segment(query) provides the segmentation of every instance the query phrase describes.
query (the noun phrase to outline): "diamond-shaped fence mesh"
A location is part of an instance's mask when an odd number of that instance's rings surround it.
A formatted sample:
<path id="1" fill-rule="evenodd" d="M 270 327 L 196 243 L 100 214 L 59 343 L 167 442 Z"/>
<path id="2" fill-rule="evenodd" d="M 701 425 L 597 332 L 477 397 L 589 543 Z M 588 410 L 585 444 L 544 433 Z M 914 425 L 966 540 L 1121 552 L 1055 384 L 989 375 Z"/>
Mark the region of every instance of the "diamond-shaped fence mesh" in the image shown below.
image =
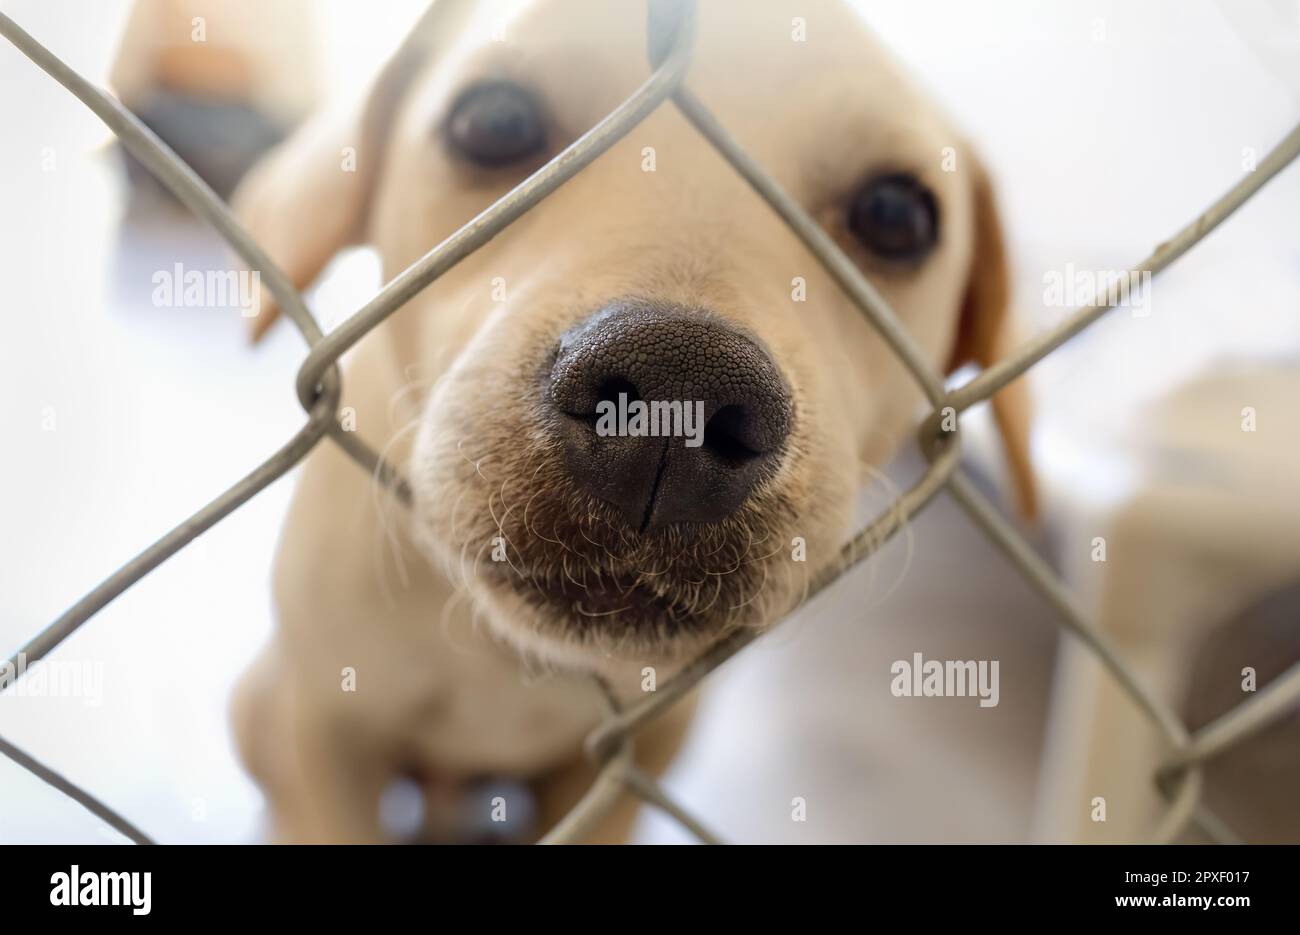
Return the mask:
<path id="1" fill-rule="evenodd" d="M 1200 803 L 1201 767 L 1300 705 L 1300 663 L 1292 667 L 1253 696 L 1194 733 L 1139 678 L 1102 633 L 1088 622 L 1059 577 L 982 494 L 960 467 L 960 414 L 991 396 L 1126 299 L 1125 286 L 1078 310 L 957 388 L 949 391 L 869 281 L 824 231 L 743 148 L 690 90 L 686 80 L 693 53 L 694 0 L 647 0 L 651 76 L 617 108 L 533 174 L 390 281 L 366 305 L 325 335 L 295 288 L 204 182 L 116 99 L 92 85 L 1 13 L 0 34 L 85 104 L 115 133 L 121 144 L 189 209 L 212 225 L 263 282 L 310 346 L 295 383 L 307 417 L 305 424 L 270 458 L 110 575 L 13 655 L 9 672 L 20 672 L 45 656 L 104 607 L 185 546 L 293 468 L 326 436 L 390 487 L 401 501 L 409 504 L 410 493 L 399 471 L 338 422 L 340 383 L 336 363 L 344 353 L 410 299 L 574 176 L 661 106 L 674 105 L 803 241 L 901 360 L 921 388 L 933 411 L 919 426 L 918 442 L 929 463 L 924 475 L 841 548 L 841 559 L 811 582 L 801 606 L 879 548 L 944 489 L 1058 613 L 1060 625 L 1091 651 L 1161 735 L 1169 753 L 1152 779 L 1165 799 L 1166 808 L 1148 838 L 1162 843 L 1173 840 L 1192 824 L 1213 840 L 1229 843 L 1236 835 Z M 632 762 L 632 746 L 637 732 L 761 634 L 758 630 L 739 630 L 715 644 L 656 691 L 625 707 L 610 700 L 608 715 L 587 739 L 587 752 L 600 767 L 596 780 L 578 804 L 542 840 L 544 844 L 580 841 L 627 792 L 663 811 L 704 842 L 717 842 L 713 834 Z M 1204 238 L 1300 154 L 1300 129 L 1298 125 L 1242 180 L 1129 272 L 1157 275 Z M 0 737 L 0 752 L 138 843 L 153 843 L 134 823 Z"/>

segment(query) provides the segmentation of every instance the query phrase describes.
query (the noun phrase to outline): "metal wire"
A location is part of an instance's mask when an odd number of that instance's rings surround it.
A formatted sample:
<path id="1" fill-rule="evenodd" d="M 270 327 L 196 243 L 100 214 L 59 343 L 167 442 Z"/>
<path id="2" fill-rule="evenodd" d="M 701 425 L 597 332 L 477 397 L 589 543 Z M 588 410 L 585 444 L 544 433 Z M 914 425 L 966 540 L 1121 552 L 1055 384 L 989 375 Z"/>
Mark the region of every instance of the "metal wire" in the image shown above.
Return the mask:
<path id="1" fill-rule="evenodd" d="M 324 335 L 298 292 L 203 181 L 117 100 L 93 86 L 1 13 L 0 34 L 101 117 L 123 145 L 189 209 L 212 225 L 250 267 L 256 269 L 309 346 L 295 384 L 308 421 L 283 447 L 203 508 L 118 569 L 32 639 L 10 660 L 16 673 L 20 654 L 30 666 L 131 586 L 288 471 L 327 436 L 409 503 L 409 489 L 398 471 L 337 421 L 341 387 L 336 364 L 342 354 L 409 300 L 560 187 L 669 100 L 792 229 L 904 364 L 932 407 L 918 434 L 929 465 L 920 479 L 842 547 L 838 561 L 817 576 L 796 606 L 806 605 L 854 565 L 873 554 L 942 490 L 947 490 L 981 530 L 1059 614 L 1060 624 L 1094 655 L 1171 748 L 1153 780 L 1169 802 L 1150 839 L 1174 841 L 1192 821 L 1214 841 L 1236 840 L 1230 828 L 1199 805 L 1201 765 L 1300 705 L 1300 665 L 1294 666 L 1252 698 L 1192 735 L 1165 702 L 1152 693 L 1101 632 L 1089 625 L 1060 579 L 960 471 L 960 430 L 940 434 L 934 429 L 947 406 L 959 413 L 987 399 L 1115 306 L 1098 303 L 1079 308 L 1060 325 L 1037 336 L 950 393 L 879 293 L 806 211 L 777 184 L 683 83 L 692 59 L 694 0 L 647 0 L 651 76 L 615 110 L 532 175 L 397 276 L 335 330 Z M 624 709 L 614 708 L 587 740 L 587 752 L 599 768 L 593 785 L 575 807 L 543 837 L 542 844 L 582 841 L 627 793 L 662 810 L 706 844 L 719 839 L 633 763 L 635 734 L 761 634 L 750 628 L 729 633 L 663 685 Z M 1179 259 L 1300 155 L 1299 125 L 1236 185 L 1134 269 L 1155 275 Z M 0 752 L 136 843 L 153 843 L 131 821 L 1 737 Z M 1115 305 L 1124 300 L 1122 281 Z"/>
<path id="2" fill-rule="evenodd" d="M 44 782 L 80 804 L 89 812 L 102 820 L 110 827 L 137 844 L 155 844 L 151 838 L 122 816 L 71 781 L 38 761 L 28 753 L 0 737 L 0 753 L 30 772 Z"/>

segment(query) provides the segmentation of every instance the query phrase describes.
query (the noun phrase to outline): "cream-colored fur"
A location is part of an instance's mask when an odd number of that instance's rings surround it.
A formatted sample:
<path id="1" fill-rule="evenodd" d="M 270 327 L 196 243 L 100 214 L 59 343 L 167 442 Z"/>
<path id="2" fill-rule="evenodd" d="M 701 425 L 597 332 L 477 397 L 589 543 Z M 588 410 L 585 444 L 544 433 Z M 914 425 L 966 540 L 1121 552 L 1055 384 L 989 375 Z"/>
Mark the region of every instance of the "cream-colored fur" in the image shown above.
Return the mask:
<path id="1" fill-rule="evenodd" d="M 334 445 L 322 443 L 305 463 L 274 571 L 279 633 L 239 689 L 235 714 L 243 756 L 267 793 L 276 834 L 288 840 L 379 840 L 377 801 L 384 786 L 401 773 L 426 781 L 431 799 L 473 775 L 500 773 L 533 781 L 549 822 L 580 793 L 581 741 L 603 712 L 587 673 L 600 673 L 623 700 L 639 697 L 646 666 L 663 682 L 684 661 L 731 628 L 770 626 L 840 549 L 866 465 L 880 464 L 911 436 L 921 396 L 901 365 L 811 254 L 670 103 L 505 232 L 443 276 L 366 338 L 344 363 L 344 405 L 355 409 L 358 432 L 401 466 L 416 493 L 412 512 L 394 503 Z M 937 368 L 991 357 L 1005 339 L 1003 259 L 988 186 L 970 150 L 929 101 L 904 78 L 849 9 L 829 0 L 702 1 L 689 87 L 862 267 Z M 417 41 L 381 75 L 361 114 L 321 119 L 275 152 L 245 184 L 237 204 L 255 234 L 297 282 L 307 284 L 339 247 L 358 239 L 375 243 L 390 277 L 439 243 L 541 164 L 488 171 L 459 163 L 440 136 L 450 99 L 476 79 L 490 76 L 522 82 L 544 100 L 556 145 L 565 145 L 620 103 L 647 75 L 645 26 L 637 4 L 566 0 L 502 5 L 470 16 L 459 0 L 438 0 Z M 763 341 L 791 387 L 797 419 L 782 466 L 733 517 L 696 540 L 672 531 L 645 540 L 619 531 L 572 487 L 538 418 L 539 375 L 560 334 L 616 297 L 644 295 L 713 310 Z M 523 572 L 583 578 L 598 562 L 660 580 L 694 610 L 689 628 L 627 631 L 528 599 L 502 577 Z M 939 244 L 922 266 L 906 270 L 881 265 L 858 246 L 844 224 L 846 199 L 871 172 L 912 171 L 934 191 L 943 223 Z M 637 742 L 648 769 L 666 764 L 688 721 L 689 703 Z M 1022 405 L 1009 397 L 1002 409 L 1015 463 L 1023 465 Z M 607 838 L 627 832 L 626 809 L 602 831 Z M 495 536 L 505 541 L 508 564 L 490 561 Z M 791 561 L 792 538 L 807 542 L 807 562 Z M 356 150 L 357 173 L 339 168 L 346 147 Z M 356 673 L 356 692 L 341 689 L 345 668 Z M 806 282 L 806 302 L 791 298 L 796 277 Z M 796 17 L 804 21 L 807 41 L 795 41 Z M 943 168 L 951 146 L 957 170 Z"/>

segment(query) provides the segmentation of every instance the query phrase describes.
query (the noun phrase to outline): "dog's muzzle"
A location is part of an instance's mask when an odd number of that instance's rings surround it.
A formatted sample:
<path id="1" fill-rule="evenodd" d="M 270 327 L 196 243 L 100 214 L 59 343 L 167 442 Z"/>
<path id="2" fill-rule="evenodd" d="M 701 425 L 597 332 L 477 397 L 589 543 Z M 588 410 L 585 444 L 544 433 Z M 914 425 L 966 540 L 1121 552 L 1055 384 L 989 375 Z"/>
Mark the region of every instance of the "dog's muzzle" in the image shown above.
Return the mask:
<path id="1" fill-rule="evenodd" d="M 615 507 L 631 529 L 649 533 L 675 523 L 717 523 L 734 514 L 780 461 L 793 419 L 791 396 L 783 376 L 761 345 L 709 311 L 634 299 L 613 303 L 563 335 L 545 387 L 550 427 L 562 443 L 566 469 L 583 490 Z"/>

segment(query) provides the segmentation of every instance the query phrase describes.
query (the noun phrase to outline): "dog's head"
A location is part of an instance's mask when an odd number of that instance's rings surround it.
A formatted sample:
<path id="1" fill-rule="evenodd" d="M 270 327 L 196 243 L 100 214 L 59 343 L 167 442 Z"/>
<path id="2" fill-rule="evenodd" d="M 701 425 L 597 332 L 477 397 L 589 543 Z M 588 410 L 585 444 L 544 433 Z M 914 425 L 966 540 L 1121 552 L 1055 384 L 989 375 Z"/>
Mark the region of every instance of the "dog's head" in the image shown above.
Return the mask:
<path id="1" fill-rule="evenodd" d="M 382 326 L 396 366 L 434 378 L 423 400 L 405 468 L 415 491 L 415 538 L 469 590 L 494 626 L 517 642 L 562 661 L 679 659 L 732 628 L 770 623 L 792 604 L 816 570 L 837 559 L 865 466 L 884 462 L 914 430 L 920 391 L 877 333 L 791 231 L 669 102 L 524 217 L 434 283 Z M 458 0 L 440 0 L 381 76 L 358 117 L 306 128 L 254 173 L 238 200 L 255 234 L 297 282 L 308 283 L 339 247 L 358 238 L 376 243 L 391 276 L 450 235 L 618 105 L 648 74 L 645 17 L 625 4 L 593 0 L 540 0 L 479 16 Z M 868 276 L 937 368 L 996 357 L 1006 334 L 1004 258 L 989 187 L 974 157 L 929 101 L 909 84 L 847 8 L 822 0 L 733 2 L 701 2 L 687 85 Z M 1001 420 L 1019 479 L 1026 481 L 1020 405 L 1004 392 Z"/>

